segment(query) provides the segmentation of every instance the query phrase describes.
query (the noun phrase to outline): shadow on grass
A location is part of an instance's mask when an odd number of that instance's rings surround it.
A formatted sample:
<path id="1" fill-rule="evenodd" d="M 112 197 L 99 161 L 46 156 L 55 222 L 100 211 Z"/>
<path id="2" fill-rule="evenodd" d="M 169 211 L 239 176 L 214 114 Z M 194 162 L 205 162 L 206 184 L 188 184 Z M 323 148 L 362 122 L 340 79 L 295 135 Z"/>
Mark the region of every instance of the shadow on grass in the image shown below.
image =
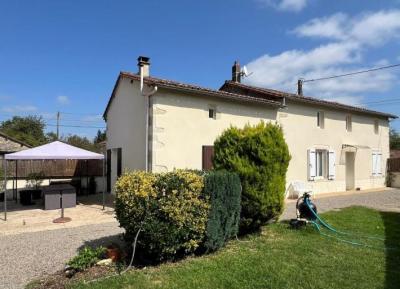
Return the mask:
<path id="1" fill-rule="evenodd" d="M 385 228 L 385 246 L 389 249 L 386 252 L 386 268 L 385 287 L 383 288 L 390 289 L 399 288 L 400 280 L 400 217 L 400 213 L 392 212 L 380 212 Z"/>

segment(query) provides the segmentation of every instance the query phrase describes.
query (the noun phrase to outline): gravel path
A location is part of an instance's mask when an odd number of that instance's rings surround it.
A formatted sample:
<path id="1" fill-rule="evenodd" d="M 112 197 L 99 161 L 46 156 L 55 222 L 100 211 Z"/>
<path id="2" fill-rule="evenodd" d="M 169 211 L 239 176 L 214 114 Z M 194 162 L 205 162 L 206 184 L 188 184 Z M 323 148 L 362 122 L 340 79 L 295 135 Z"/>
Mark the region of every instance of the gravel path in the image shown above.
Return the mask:
<path id="1" fill-rule="evenodd" d="M 370 192 L 363 192 L 350 195 L 346 195 L 340 196 L 340 195 L 325 197 L 315 197 L 314 202 L 317 206 L 318 212 L 320 213 L 328 211 L 356 205 L 368 207 L 382 211 L 389 211 L 400 212 L 400 190 L 396 189 L 390 189 L 390 190 Z M 282 220 L 296 218 L 295 201 L 290 201 L 286 203 L 286 208 L 280 219 Z"/>
<path id="2" fill-rule="evenodd" d="M 0 237 L 0 289 L 18 289 L 23 288 L 26 283 L 45 274 L 52 273 L 63 268 L 65 261 L 77 254 L 78 249 L 85 245 L 93 245 L 108 244 L 112 241 L 118 239 L 122 231 L 118 226 L 118 222 L 113 222 L 79 227 L 13 235 Z M 372 192 L 349 195 L 325 197 L 318 197 L 315 201 L 320 212 L 341 208 L 353 205 L 359 205 L 374 208 L 379 210 L 396 211 L 400 212 L 400 190 L 387 190 L 382 192 Z M 286 209 L 281 219 L 289 219 L 295 217 L 295 202 L 289 201 L 286 205 Z"/>
<path id="3" fill-rule="evenodd" d="M 85 245 L 95 245 L 108 244 L 113 240 L 118 240 L 122 231 L 118 226 L 118 222 L 114 222 L 83 226 L 72 228 L 54 230 L 5 236 L 0 237 L 0 289 L 17 289 L 24 288 L 24 285 L 33 279 L 46 274 L 52 273 L 63 268 L 66 260 L 76 255 L 78 249 Z"/>

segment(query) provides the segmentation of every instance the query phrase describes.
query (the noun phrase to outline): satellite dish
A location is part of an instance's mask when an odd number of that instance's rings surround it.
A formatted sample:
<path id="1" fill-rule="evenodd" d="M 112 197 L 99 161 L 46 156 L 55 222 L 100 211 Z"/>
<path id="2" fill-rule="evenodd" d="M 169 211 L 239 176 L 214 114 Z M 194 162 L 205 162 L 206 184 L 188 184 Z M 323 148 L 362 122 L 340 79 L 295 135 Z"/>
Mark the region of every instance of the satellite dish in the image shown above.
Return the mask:
<path id="1" fill-rule="evenodd" d="M 242 74 L 245 76 L 248 76 L 248 72 L 246 66 L 243 66 L 242 70 Z"/>
<path id="2" fill-rule="evenodd" d="M 247 66 L 243 66 L 243 68 L 241 70 L 241 75 L 245 77 L 248 77 L 254 73 L 251 72 L 250 74 L 248 71 L 246 67 Z"/>

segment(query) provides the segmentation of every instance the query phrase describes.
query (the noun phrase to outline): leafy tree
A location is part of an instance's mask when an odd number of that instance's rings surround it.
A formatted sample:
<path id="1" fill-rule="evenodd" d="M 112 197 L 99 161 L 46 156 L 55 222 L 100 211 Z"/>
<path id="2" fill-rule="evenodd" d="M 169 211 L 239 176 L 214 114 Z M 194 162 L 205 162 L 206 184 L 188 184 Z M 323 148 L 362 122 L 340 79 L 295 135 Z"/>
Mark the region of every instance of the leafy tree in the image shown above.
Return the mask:
<path id="1" fill-rule="evenodd" d="M 82 137 L 74 134 L 75 135 L 69 135 L 65 137 L 62 137 L 60 140 L 65 142 L 71 145 L 87 150 L 93 151 L 97 151 L 97 148 L 95 144 L 90 140 L 86 137 Z"/>
<path id="2" fill-rule="evenodd" d="M 97 132 L 96 136 L 94 138 L 93 142 L 96 144 L 100 143 L 106 140 L 106 132 L 99 129 Z"/>
<path id="3" fill-rule="evenodd" d="M 395 129 L 391 128 L 390 131 L 389 135 L 390 137 L 390 149 L 400 149 L 400 135 Z"/>
<path id="4" fill-rule="evenodd" d="M 284 198 L 287 168 L 291 157 L 280 126 L 274 124 L 262 122 L 255 126 L 246 125 L 243 129 L 231 127 L 223 132 L 217 139 L 214 144 L 214 153 L 213 163 L 215 169 L 224 169 L 228 171 L 236 172 L 240 176 L 242 187 L 242 206 L 240 228 L 241 233 L 257 230 L 262 225 L 272 219 L 276 218 L 282 213 L 284 205 Z"/>
<path id="5" fill-rule="evenodd" d="M 14 116 L 12 119 L 1 122 L 0 126 L 0 130 L 12 137 L 28 144 L 34 146 L 40 145 L 46 143 L 46 137 L 44 133 L 45 123 L 41 116 L 35 116 L 31 115 L 26 117 Z"/>
<path id="6" fill-rule="evenodd" d="M 47 142 L 52 142 L 57 140 L 57 136 L 56 133 L 52 132 L 48 132 L 46 135 L 46 138 Z"/>

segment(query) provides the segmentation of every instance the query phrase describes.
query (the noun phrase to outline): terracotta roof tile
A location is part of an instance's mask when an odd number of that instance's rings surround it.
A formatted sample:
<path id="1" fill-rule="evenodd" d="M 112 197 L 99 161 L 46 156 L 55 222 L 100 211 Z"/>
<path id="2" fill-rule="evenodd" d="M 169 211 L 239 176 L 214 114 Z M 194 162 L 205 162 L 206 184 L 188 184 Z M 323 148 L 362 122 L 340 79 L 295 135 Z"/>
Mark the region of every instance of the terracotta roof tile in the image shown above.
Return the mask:
<path id="1" fill-rule="evenodd" d="M 241 94 L 233 93 L 225 91 L 212 89 L 203 87 L 196 85 L 191 84 L 187 84 L 175 81 L 168 80 L 152 77 L 145 77 L 143 82 L 149 85 L 156 85 L 159 87 L 166 89 L 177 90 L 192 93 L 196 93 L 204 95 L 211 96 L 219 98 L 223 98 L 236 101 L 252 103 L 257 103 L 277 107 L 279 107 L 283 104 L 279 101 L 275 101 L 270 99 L 258 98 Z M 114 87 L 112 94 L 110 98 L 103 116 L 106 120 L 106 115 L 110 105 L 114 97 L 116 88 L 121 77 L 124 77 L 135 80 L 140 81 L 140 75 L 128 72 L 120 72 L 118 79 Z"/>
<path id="2" fill-rule="evenodd" d="M 290 100 L 306 103 L 314 104 L 324 106 L 363 113 L 391 118 L 397 118 L 397 116 L 392 114 L 376 111 L 361 107 L 348 105 L 337 102 L 324 100 L 312 97 L 306 96 L 300 96 L 296 94 L 270 89 L 252 86 L 241 83 L 230 81 L 226 81 L 220 90 L 228 91 L 232 88 L 239 88 L 250 93 L 252 92 L 258 93 L 258 97 L 270 99 L 272 98 L 276 99 L 283 98 Z M 238 93 L 237 91 L 234 92 Z"/>

